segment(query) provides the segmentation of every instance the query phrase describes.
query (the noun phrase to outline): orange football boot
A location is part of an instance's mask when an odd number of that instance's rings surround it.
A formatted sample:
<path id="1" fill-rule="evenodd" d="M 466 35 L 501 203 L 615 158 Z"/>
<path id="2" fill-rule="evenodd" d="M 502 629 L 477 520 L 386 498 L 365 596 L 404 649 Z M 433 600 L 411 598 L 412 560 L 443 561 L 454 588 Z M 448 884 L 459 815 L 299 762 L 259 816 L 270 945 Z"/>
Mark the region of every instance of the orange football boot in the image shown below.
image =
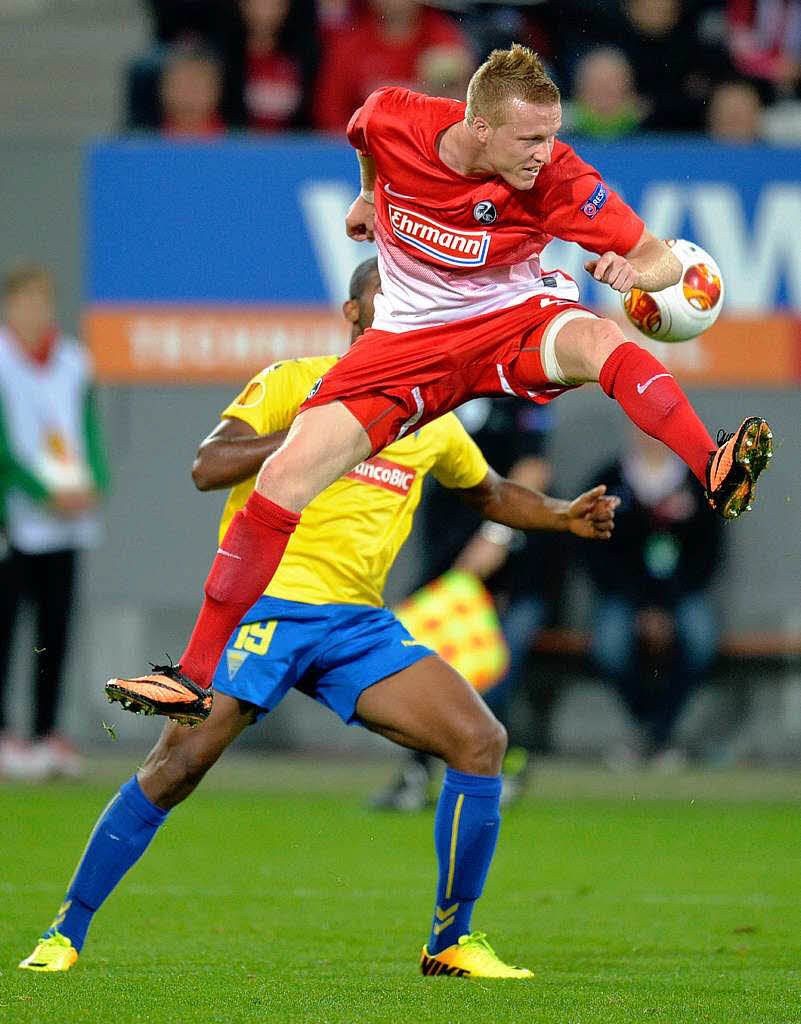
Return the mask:
<path id="1" fill-rule="evenodd" d="M 736 432 L 729 435 L 720 430 L 717 437 L 718 449 L 710 454 L 706 472 L 707 483 L 706 496 L 709 505 L 725 519 L 730 520 L 737 518 L 743 511 L 750 510 L 757 478 L 767 465 L 773 454 L 773 434 L 767 422 L 758 416 L 745 419 Z"/>
<path id="2" fill-rule="evenodd" d="M 146 715 L 161 715 L 187 726 L 195 726 L 208 718 L 212 707 L 213 695 L 211 689 L 200 688 L 180 671 L 180 665 L 154 666 L 152 673 L 131 679 L 117 678 L 109 679 L 104 689 L 110 702 L 119 701 L 125 710 Z"/>

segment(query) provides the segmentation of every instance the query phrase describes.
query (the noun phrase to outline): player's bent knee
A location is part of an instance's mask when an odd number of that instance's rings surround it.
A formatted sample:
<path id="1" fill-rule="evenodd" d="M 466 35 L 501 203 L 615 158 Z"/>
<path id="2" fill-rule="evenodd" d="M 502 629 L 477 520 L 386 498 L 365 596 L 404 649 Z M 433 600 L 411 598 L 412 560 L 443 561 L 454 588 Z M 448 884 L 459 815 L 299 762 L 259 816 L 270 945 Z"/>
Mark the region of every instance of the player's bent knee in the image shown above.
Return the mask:
<path id="1" fill-rule="evenodd" d="M 488 714 L 464 724 L 454 739 L 453 749 L 446 753 L 445 759 L 452 768 L 472 774 L 495 775 L 500 773 L 503 760 L 507 745 L 507 734 L 505 728 L 495 717 Z"/>
<path id="2" fill-rule="evenodd" d="M 508 736 L 506 728 L 495 718 L 491 746 L 492 755 L 498 765 L 499 772 L 508 746 Z"/>
<path id="3" fill-rule="evenodd" d="M 370 454 L 370 443 L 367 433 L 355 417 L 340 403 L 335 402 L 328 405 L 305 410 L 295 420 L 286 439 L 279 449 L 266 459 L 259 472 L 255 489 L 264 496 L 298 513 L 324 489 Z"/>
<path id="4" fill-rule="evenodd" d="M 294 510 L 299 506 L 301 511 L 310 498 L 302 484 L 305 477 L 306 460 L 304 454 L 293 449 L 280 449 L 265 462 L 258 473 L 255 490 L 265 497 Z"/>
<path id="5" fill-rule="evenodd" d="M 311 449 L 299 442 L 281 449 L 263 463 L 257 478 L 256 491 L 263 496 L 289 510 L 298 513 L 323 490 L 341 475 L 337 465 L 331 466 L 323 451 Z"/>
<path id="6" fill-rule="evenodd" d="M 555 344 L 557 360 L 567 380 L 578 382 L 598 379 L 601 369 L 611 353 L 626 340 L 621 329 L 614 321 L 604 318 L 591 318 L 587 317 L 571 321 L 558 333 Z"/>
<path id="7" fill-rule="evenodd" d="M 609 319 L 598 319 L 590 322 L 587 338 L 586 356 L 593 370 L 599 372 L 608 357 L 618 346 L 626 341 L 621 329 L 615 322 Z"/>

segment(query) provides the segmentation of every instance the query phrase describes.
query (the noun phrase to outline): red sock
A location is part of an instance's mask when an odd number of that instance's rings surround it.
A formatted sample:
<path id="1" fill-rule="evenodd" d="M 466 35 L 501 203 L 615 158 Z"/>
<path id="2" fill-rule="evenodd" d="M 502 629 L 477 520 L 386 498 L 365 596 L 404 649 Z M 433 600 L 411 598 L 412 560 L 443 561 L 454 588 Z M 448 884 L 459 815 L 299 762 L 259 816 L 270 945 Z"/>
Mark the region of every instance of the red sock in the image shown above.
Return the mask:
<path id="1" fill-rule="evenodd" d="M 181 670 L 200 687 L 209 688 L 221 655 L 234 629 L 246 611 L 259 599 L 274 573 L 300 517 L 273 503 L 254 491 L 241 511 L 236 513 L 218 550 L 205 584 L 205 598 L 187 647 L 180 660 Z"/>
<path id="2" fill-rule="evenodd" d="M 626 342 L 617 347 L 607 359 L 601 370 L 599 380 L 606 394 L 617 400 L 629 418 L 644 432 L 660 440 L 676 453 L 688 466 L 704 487 L 706 483 L 705 472 L 710 452 L 717 447 L 674 378 L 659 361 L 644 349 L 632 342 Z"/>

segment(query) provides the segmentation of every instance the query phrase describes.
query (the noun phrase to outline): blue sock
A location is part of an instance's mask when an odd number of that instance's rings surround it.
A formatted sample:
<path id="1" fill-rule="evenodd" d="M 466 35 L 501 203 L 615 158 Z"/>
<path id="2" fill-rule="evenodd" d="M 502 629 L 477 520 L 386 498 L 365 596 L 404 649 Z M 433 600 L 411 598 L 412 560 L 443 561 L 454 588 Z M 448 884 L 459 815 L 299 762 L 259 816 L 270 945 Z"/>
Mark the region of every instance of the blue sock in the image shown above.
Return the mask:
<path id="1" fill-rule="evenodd" d="M 57 931 L 70 939 L 75 950 L 81 951 L 93 915 L 124 875 L 143 854 L 168 812 L 155 805 L 144 795 L 135 776 L 123 785 L 98 819 L 56 918 L 44 935 L 48 936 Z"/>
<path id="2" fill-rule="evenodd" d="M 481 895 L 496 845 L 500 824 L 500 798 L 502 782 L 501 777 L 485 777 L 459 772 L 447 767 L 435 818 L 435 841 L 439 865 L 437 905 L 428 946 L 429 953 L 436 953 L 455 943 L 461 935 L 469 933 L 474 903 Z"/>

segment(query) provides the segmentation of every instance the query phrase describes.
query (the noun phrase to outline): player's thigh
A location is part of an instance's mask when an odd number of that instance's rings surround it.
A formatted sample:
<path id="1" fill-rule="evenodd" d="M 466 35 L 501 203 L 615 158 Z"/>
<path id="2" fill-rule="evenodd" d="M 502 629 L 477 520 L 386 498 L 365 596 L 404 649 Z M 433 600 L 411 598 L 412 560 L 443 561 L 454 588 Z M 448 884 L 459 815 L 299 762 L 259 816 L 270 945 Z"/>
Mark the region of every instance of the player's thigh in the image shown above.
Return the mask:
<path id="1" fill-rule="evenodd" d="M 329 404 L 307 408 L 296 417 L 285 441 L 279 449 L 265 461 L 257 477 L 256 490 L 265 497 L 290 510 L 299 512 L 319 493 L 370 454 L 371 447 L 367 433 L 357 419 L 341 402 L 336 401 Z"/>
<path id="2" fill-rule="evenodd" d="M 554 322 L 548 341 L 564 382 L 575 384 L 599 380 L 601 369 L 611 353 L 626 340 L 619 326 L 613 320 L 592 316 L 581 316 Z M 547 357 L 547 352 L 543 351 L 543 362 Z"/>
<path id="3" fill-rule="evenodd" d="M 436 654 L 423 659 L 367 688 L 360 696 L 356 706 L 357 716 L 367 727 L 405 746 L 439 755 L 454 767 L 470 771 L 480 762 L 499 766 L 506 746 L 506 732 L 482 699 L 463 677 Z"/>

